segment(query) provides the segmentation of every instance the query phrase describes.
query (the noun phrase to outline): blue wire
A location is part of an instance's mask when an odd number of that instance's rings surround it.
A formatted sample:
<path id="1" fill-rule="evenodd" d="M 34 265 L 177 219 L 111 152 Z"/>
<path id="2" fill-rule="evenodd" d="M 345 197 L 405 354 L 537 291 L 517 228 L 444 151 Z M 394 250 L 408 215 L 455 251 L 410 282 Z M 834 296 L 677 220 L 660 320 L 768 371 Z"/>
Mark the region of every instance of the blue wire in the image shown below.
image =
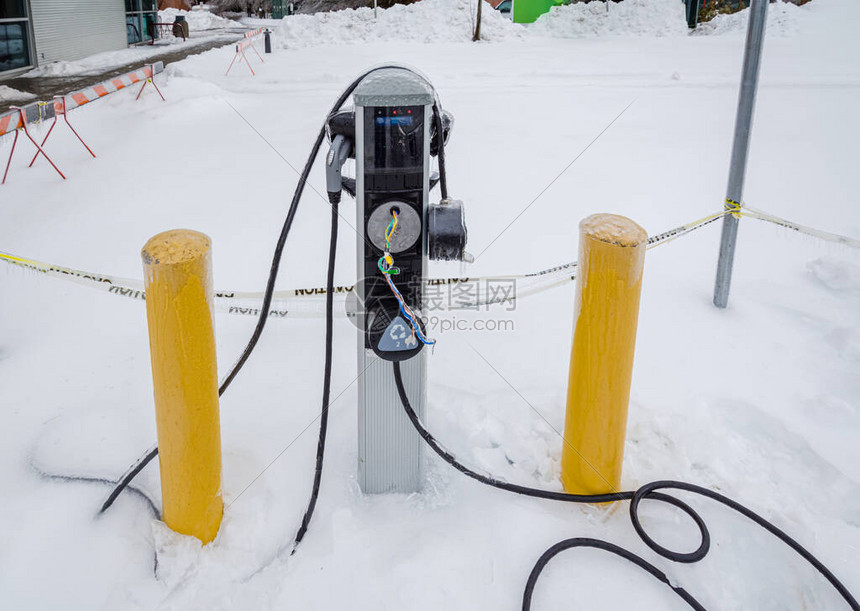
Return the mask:
<path id="1" fill-rule="evenodd" d="M 400 307 L 400 311 L 407 320 L 418 338 L 424 345 L 435 345 L 436 341 L 426 339 L 415 320 L 407 311 L 403 296 L 391 280 L 390 276 L 386 275 L 386 278 L 392 291 L 397 299 Z"/>

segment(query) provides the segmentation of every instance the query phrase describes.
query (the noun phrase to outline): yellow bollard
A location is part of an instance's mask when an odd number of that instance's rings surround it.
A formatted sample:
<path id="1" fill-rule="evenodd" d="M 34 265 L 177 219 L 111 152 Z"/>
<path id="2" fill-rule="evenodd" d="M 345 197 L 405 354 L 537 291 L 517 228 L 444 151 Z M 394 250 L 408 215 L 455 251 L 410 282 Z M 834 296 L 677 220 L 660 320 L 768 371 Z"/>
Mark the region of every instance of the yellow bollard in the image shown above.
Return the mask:
<path id="1" fill-rule="evenodd" d="M 612 214 L 595 214 L 580 222 L 579 266 L 577 275 L 574 314 L 575 327 L 570 364 L 562 462 L 562 483 L 567 493 L 600 494 L 619 491 L 644 260 L 648 236 L 644 229 L 630 219 Z"/>
<path id="2" fill-rule="evenodd" d="M 188 230 L 170 230 L 152 237 L 142 249 L 157 427 L 164 521 L 175 532 L 196 537 L 205 544 L 211 542 L 218 534 L 223 512 L 221 489 L 221 451 L 218 385 L 213 321 L 213 298 L 210 239 L 204 234 Z"/>

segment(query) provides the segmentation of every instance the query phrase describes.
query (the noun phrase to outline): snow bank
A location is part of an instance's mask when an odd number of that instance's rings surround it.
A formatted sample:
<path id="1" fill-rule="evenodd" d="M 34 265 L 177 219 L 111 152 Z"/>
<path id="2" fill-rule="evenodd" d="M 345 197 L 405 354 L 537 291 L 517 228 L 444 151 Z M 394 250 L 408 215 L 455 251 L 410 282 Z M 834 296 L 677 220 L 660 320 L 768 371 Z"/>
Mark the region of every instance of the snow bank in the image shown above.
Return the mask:
<path id="1" fill-rule="evenodd" d="M 684 35 L 688 30 L 685 19 L 684 4 L 676 0 L 626 0 L 620 3 L 610 3 L 608 11 L 606 3 L 596 2 L 582 3 L 553 7 L 549 13 L 539 18 L 529 29 L 531 33 L 542 36 L 558 38 L 590 38 L 608 36 L 661 36 Z"/>
<path id="2" fill-rule="evenodd" d="M 173 23 L 177 15 L 181 15 L 185 16 L 191 31 L 196 31 L 216 29 L 231 27 L 236 26 L 235 22 L 213 14 L 205 10 L 195 10 L 189 11 L 172 8 L 167 8 L 158 12 L 160 23 Z"/>
<path id="3" fill-rule="evenodd" d="M 767 19 L 766 36 L 787 36 L 795 34 L 800 30 L 800 21 L 808 10 L 787 2 L 777 2 L 769 5 Z M 694 33 L 698 35 L 736 35 L 743 36 L 747 30 L 749 18 L 750 9 L 746 9 L 733 14 L 724 14 L 718 15 L 710 21 L 700 24 Z"/>
<path id="4" fill-rule="evenodd" d="M 30 93 L 20 91 L 4 85 L 0 85 L 0 103 L 24 101 L 37 97 Z"/>
<path id="5" fill-rule="evenodd" d="M 300 48 L 324 44 L 349 44 L 378 41 L 441 42 L 462 42 L 471 40 L 473 24 L 473 8 L 469 0 L 423 0 L 412 5 L 396 5 L 388 9 L 379 9 L 376 20 L 372 8 L 349 9 L 311 15 L 297 15 L 284 18 L 275 35 L 277 45 L 286 49 Z M 524 28 L 510 21 L 497 12 L 488 8 L 483 11 L 482 26 L 482 39 L 489 41 L 497 41 L 515 39 L 523 36 Z"/>
<path id="6" fill-rule="evenodd" d="M 95 74 L 100 74 L 108 70 L 134 62 L 155 59 L 165 52 L 165 45 L 172 50 L 182 46 L 192 46 L 199 43 L 190 41 L 185 42 L 172 40 L 168 44 L 140 45 L 114 51 L 110 51 L 92 55 L 79 60 L 71 61 L 58 61 L 49 63 L 29 71 L 22 76 L 26 78 L 57 77 L 72 77 Z"/>

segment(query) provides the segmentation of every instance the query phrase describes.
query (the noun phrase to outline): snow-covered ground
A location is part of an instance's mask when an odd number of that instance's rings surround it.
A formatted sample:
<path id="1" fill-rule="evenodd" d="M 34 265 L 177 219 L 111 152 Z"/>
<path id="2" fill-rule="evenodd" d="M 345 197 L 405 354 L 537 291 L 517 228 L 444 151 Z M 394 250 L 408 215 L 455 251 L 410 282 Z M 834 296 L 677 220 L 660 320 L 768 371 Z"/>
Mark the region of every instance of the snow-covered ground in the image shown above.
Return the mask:
<path id="1" fill-rule="evenodd" d="M 3 265 L 0 282 L 0 607 L 12 609 L 517 609 L 529 569 L 548 545 L 572 536 L 606 538 L 651 560 L 711 609 L 847 609 L 824 579 L 779 542 L 721 507 L 693 498 L 711 528 L 713 547 L 706 561 L 678 566 L 656 557 L 634 535 L 625 509 L 568 506 L 503 494 L 470 481 L 428 454 L 426 491 L 419 495 L 362 496 L 356 483 L 355 330 L 344 317 L 337 318 L 329 446 L 318 510 L 298 554 L 272 560 L 295 534 L 311 486 L 323 361 L 322 318 L 271 320 L 254 356 L 221 400 L 226 515 L 218 539 L 207 547 L 168 532 L 139 497 L 125 494 L 105 517 L 93 517 L 109 488 L 42 478 L 39 473 L 115 478 L 156 439 L 143 303 Z M 356 37 L 350 46 L 338 45 L 320 28 L 316 45 L 280 43 L 252 78 L 243 65 L 224 76 L 233 48 L 213 50 L 171 65 L 157 81 L 167 98 L 119 92 L 73 112 L 69 118 L 99 157 L 93 160 L 61 124 L 46 148 L 69 177 L 64 183 L 42 159 L 30 170 L 26 145 L 18 152 L 0 196 L 0 250 L 72 267 L 128 277 L 141 277 L 140 248 L 156 231 L 185 226 L 213 237 L 216 288 L 260 291 L 297 175 L 329 106 L 354 75 L 382 61 L 408 62 L 429 76 L 457 122 L 447 151 L 450 193 L 466 201 L 473 266 L 433 265 L 433 276 L 522 273 L 574 260 L 579 220 L 596 211 L 631 216 L 653 234 L 719 210 L 724 196 L 743 45 L 740 36 L 687 36 L 685 31 L 563 38 L 526 31 L 491 44 L 471 44 L 430 23 L 443 42 L 428 41 L 417 27 L 411 41 Z M 655 479 L 687 479 L 738 499 L 794 535 L 858 594 L 860 575 L 860 254 L 754 220 L 742 220 L 730 305 L 724 312 L 710 305 L 719 236 L 718 222 L 647 253 L 623 481 L 626 490 Z M 858 143 L 860 139 L 860 6 L 853 0 L 816 0 L 791 12 L 792 27 L 766 41 L 745 198 L 750 205 L 825 230 L 860 238 Z M 485 313 L 443 312 L 444 318 L 511 320 L 515 329 L 495 332 L 433 332 L 439 343 L 429 360 L 429 427 L 462 461 L 518 483 L 557 489 L 561 440 L 573 294 L 569 284 Z M 663 585 L 618 559 L 586 550 L 562 554 L 548 567 L 536 590 L 533 609 L 686 609 Z M 310 287 L 324 284 L 329 214 L 325 201 L 308 187 L 285 252 L 278 287 Z M 660 543 L 692 550 L 695 527 L 664 507 L 647 507 L 642 515 Z M 254 325 L 253 318 L 217 315 L 219 371 L 230 368 Z M 341 225 L 336 283 L 353 282 L 355 233 Z M 158 469 L 152 464 L 137 483 L 159 499 Z M 565 172 L 567 165 L 632 101 L 630 108 Z M 290 163 L 285 163 L 241 118 L 246 118 Z M 309 183 L 322 192 L 323 176 L 318 162 Z"/>

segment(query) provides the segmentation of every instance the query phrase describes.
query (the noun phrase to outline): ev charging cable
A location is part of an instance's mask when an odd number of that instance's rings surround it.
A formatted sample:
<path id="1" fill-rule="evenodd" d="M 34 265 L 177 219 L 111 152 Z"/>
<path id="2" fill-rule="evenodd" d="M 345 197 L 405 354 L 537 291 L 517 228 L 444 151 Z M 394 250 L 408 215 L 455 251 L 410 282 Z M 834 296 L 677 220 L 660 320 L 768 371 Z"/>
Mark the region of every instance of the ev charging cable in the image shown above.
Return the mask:
<path id="1" fill-rule="evenodd" d="M 694 563 L 704 559 L 710 548 L 710 533 L 703 519 L 691 506 L 677 498 L 658 491 L 672 489 L 692 493 L 712 499 L 743 515 L 778 538 L 790 547 L 827 579 L 853 611 L 860 611 L 860 605 L 848 590 L 825 565 L 793 538 L 758 514 L 730 498 L 706 488 L 685 482 L 668 480 L 657 481 L 646 484 L 636 490 L 596 495 L 584 495 L 544 490 L 509 483 L 474 471 L 461 463 L 435 439 L 422 423 L 410 403 L 403 381 L 399 362 L 393 362 L 394 379 L 402 405 L 411 423 L 421 437 L 441 459 L 468 477 L 488 486 L 530 497 L 573 503 L 597 503 L 628 500 L 631 523 L 639 536 L 648 547 L 666 559 L 682 563 Z M 670 504 L 680 509 L 695 522 L 700 534 L 700 544 L 696 550 L 688 553 L 676 552 L 658 544 L 644 529 L 639 518 L 639 505 L 644 500 L 654 500 Z M 587 538 L 570 538 L 562 541 L 547 549 L 536 562 L 529 576 L 523 593 L 522 610 L 529 611 L 535 586 L 541 573 L 550 560 L 562 551 L 578 547 L 588 547 L 600 549 L 629 560 L 668 586 L 692 608 L 698 611 L 706 611 L 705 607 L 688 592 L 655 566 L 632 552 L 606 541 Z"/>

